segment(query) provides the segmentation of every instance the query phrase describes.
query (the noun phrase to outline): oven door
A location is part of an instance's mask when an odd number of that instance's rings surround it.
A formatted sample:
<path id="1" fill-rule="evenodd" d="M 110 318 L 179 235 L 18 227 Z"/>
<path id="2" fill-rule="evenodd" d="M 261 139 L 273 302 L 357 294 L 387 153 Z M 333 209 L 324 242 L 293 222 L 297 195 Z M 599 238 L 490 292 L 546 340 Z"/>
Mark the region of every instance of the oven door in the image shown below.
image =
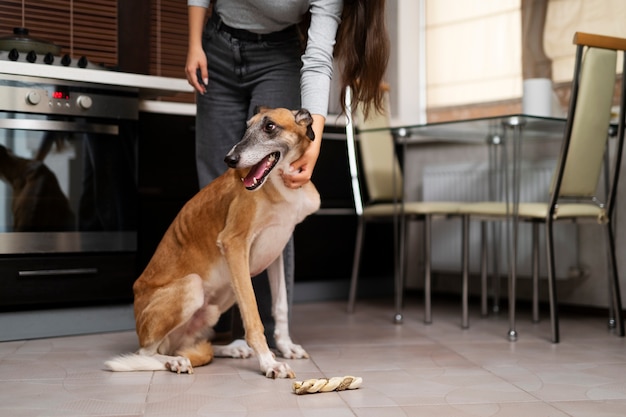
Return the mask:
<path id="1" fill-rule="evenodd" d="M 0 309 L 10 306 L 46 305 L 71 302 L 88 303 L 99 300 L 128 300 L 132 295 L 131 287 L 135 274 L 134 260 L 137 247 L 137 229 L 136 120 L 114 120 L 0 111 Z"/>

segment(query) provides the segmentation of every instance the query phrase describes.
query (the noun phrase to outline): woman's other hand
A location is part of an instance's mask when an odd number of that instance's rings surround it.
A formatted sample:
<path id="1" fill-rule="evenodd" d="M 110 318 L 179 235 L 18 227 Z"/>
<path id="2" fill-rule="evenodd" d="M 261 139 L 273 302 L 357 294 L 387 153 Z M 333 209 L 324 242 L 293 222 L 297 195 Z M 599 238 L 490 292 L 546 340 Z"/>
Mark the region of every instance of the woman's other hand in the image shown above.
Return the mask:
<path id="1" fill-rule="evenodd" d="M 201 94 L 206 93 L 206 86 L 208 83 L 208 66 L 206 56 L 202 46 L 202 34 L 207 12 L 206 7 L 190 6 L 188 8 L 189 32 L 188 53 L 185 68 L 186 77 L 190 85 Z"/>
<path id="2" fill-rule="evenodd" d="M 298 159 L 291 163 L 289 172 L 283 172 L 282 177 L 285 185 L 290 188 L 295 189 L 299 188 L 310 181 L 320 152 L 325 119 L 322 115 L 312 114 L 313 122 L 312 127 L 315 137 L 303 155 Z"/>

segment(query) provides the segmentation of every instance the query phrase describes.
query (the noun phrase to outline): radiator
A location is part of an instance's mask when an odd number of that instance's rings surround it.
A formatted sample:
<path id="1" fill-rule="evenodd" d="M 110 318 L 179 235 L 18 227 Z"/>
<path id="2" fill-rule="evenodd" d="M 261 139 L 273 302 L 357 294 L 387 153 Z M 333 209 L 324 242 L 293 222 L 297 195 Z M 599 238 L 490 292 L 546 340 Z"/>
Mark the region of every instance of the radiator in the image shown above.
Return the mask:
<path id="1" fill-rule="evenodd" d="M 490 173 L 487 164 L 483 162 L 437 165 L 423 167 L 422 187 L 422 199 L 426 201 L 482 201 L 490 199 Z M 432 271 L 453 272 L 461 271 L 461 224 L 459 220 L 433 221 L 432 236 Z M 547 201 L 555 160 L 526 163 L 521 166 L 520 187 L 520 201 Z M 577 242 L 577 229 L 575 225 L 558 223 L 554 226 L 555 236 L 557 277 L 567 277 L 570 267 L 576 264 L 578 247 Z M 519 226 L 518 233 L 517 269 L 519 277 L 530 277 L 532 273 L 532 225 L 521 222 Z M 488 242 L 489 254 L 493 253 L 493 242 L 499 242 L 499 271 L 502 276 L 508 272 L 506 233 L 506 222 L 489 222 Z M 472 221 L 470 225 L 470 272 L 478 274 L 480 270 L 481 231 L 479 221 Z M 545 277 L 546 273 L 544 228 L 540 226 L 540 275 Z M 493 260 L 489 260 L 489 272 L 493 270 Z M 494 240 L 494 231 L 499 233 L 500 239 Z"/>

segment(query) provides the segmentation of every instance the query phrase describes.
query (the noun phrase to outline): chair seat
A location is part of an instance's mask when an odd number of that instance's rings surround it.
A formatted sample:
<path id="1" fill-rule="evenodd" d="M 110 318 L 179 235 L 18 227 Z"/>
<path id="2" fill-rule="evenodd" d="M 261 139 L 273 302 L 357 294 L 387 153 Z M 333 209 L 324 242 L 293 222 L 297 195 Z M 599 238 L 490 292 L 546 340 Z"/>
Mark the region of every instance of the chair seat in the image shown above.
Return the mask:
<path id="1" fill-rule="evenodd" d="M 376 217 L 391 217 L 395 214 L 400 214 L 400 205 L 391 203 L 375 203 L 363 207 L 363 217 L 367 218 Z"/>
<path id="2" fill-rule="evenodd" d="M 434 201 L 417 201 L 415 202 L 406 202 L 404 206 L 404 210 L 406 214 L 458 214 L 460 210 L 460 207 L 467 203 L 460 202 Z"/>
<path id="3" fill-rule="evenodd" d="M 604 221 L 605 215 L 605 209 L 589 203 L 567 203 L 558 205 L 554 220 L 584 217 L 591 218 L 595 218 L 600 221 Z M 503 202 L 480 202 L 462 205 L 462 213 L 476 216 L 485 215 L 485 216 L 504 217 L 507 215 L 507 204 Z M 518 214 L 521 218 L 538 219 L 544 219 L 548 216 L 549 205 L 546 203 L 520 203 L 518 207 Z M 512 213 L 513 205 L 509 203 L 509 213 Z"/>
<path id="4" fill-rule="evenodd" d="M 433 201 L 415 201 L 413 202 L 405 202 L 403 210 L 405 215 L 409 216 L 436 215 L 451 215 L 460 213 L 460 207 L 468 203 Z M 389 217 L 395 214 L 399 215 L 402 208 L 400 203 L 395 204 L 391 203 L 374 203 L 363 208 L 363 216 L 368 217 Z"/>

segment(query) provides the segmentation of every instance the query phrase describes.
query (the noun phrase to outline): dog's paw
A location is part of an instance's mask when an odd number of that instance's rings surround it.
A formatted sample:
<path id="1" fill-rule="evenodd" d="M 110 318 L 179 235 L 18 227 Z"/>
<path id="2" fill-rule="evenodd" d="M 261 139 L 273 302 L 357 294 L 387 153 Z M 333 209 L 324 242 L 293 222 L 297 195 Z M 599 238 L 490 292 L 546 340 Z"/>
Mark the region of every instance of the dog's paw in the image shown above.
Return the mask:
<path id="1" fill-rule="evenodd" d="M 295 374 L 293 370 L 285 363 L 275 362 L 265 370 L 265 376 L 272 379 L 281 378 L 295 378 Z"/>
<path id="2" fill-rule="evenodd" d="M 189 359 L 185 357 L 179 356 L 168 360 L 165 364 L 166 369 L 172 372 L 180 373 L 184 373 L 193 374 L 193 368 Z"/>
<path id="3" fill-rule="evenodd" d="M 277 347 L 283 357 L 289 359 L 304 359 L 309 358 L 308 353 L 303 349 L 301 345 L 296 344 L 292 343 L 287 343 L 283 344 L 278 344 Z"/>
<path id="4" fill-rule="evenodd" d="M 225 346 L 219 345 L 213 345 L 214 355 L 220 357 L 243 358 L 248 358 L 254 356 L 254 351 L 249 346 L 246 341 L 241 339 L 238 339 Z"/>

